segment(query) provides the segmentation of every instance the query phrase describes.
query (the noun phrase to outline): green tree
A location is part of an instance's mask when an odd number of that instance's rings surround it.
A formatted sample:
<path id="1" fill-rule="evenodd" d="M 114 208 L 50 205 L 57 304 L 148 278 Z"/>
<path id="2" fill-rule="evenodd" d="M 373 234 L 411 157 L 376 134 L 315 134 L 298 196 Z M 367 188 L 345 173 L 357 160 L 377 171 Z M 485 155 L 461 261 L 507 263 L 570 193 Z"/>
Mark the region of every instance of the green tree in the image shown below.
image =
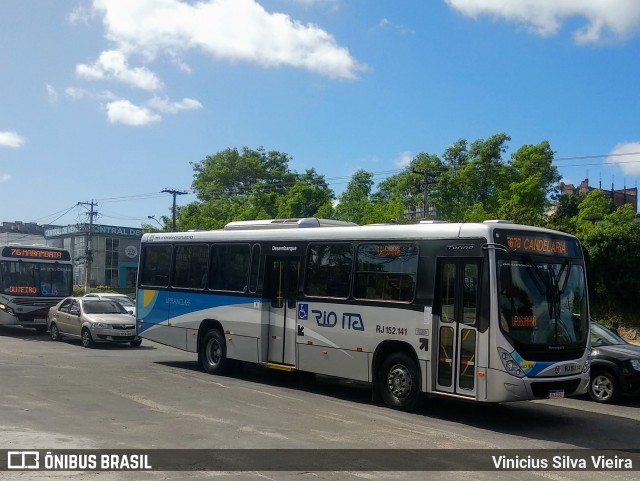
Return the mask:
<path id="1" fill-rule="evenodd" d="M 575 235 L 577 228 L 577 219 L 579 211 L 578 206 L 584 200 L 585 195 L 581 193 L 577 193 L 575 194 L 565 194 L 561 195 L 556 204 L 553 212 L 548 219 L 547 227 L 560 231 L 566 232 Z"/>
<path id="2" fill-rule="evenodd" d="M 597 222 L 604 220 L 606 216 L 612 213 L 614 209 L 613 203 L 610 197 L 600 189 L 594 189 L 587 194 L 578 206 L 578 213 L 575 219 L 576 229 L 576 234 L 579 237 L 587 237 Z"/>
<path id="3" fill-rule="evenodd" d="M 637 319 L 640 302 L 638 295 L 640 291 L 640 279 L 636 274 L 640 268 L 640 226 L 635 220 L 636 214 L 632 206 L 628 204 L 611 211 L 608 203 L 602 202 L 607 198 L 602 196 L 602 192 L 591 191 L 580 205 L 580 212 L 578 217 L 582 219 L 578 231 L 578 235 L 583 244 L 586 254 L 590 293 L 590 299 L 596 313 L 608 314 L 614 312 Z"/>
<path id="4" fill-rule="evenodd" d="M 424 153 L 419 153 L 402 172 L 389 177 L 378 184 L 376 192 L 372 194 L 371 199 L 375 207 L 375 222 L 404 221 L 405 212 L 423 211 L 425 189 L 426 187 L 426 199 L 429 204 L 434 204 L 435 200 L 434 196 L 436 185 L 432 182 L 443 169 L 442 161 L 437 156 Z M 431 182 L 425 182 L 428 178 Z M 387 212 L 383 212 L 386 208 Z"/>
<path id="5" fill-rule="evenodd" d="M 363 224 L 366 210 L 371 209 L 372 204 L 370 198 L 373 185 L 373 174 L 362 169 L 360 169 L 354 173 L 345 190 L 339 197 L 339 202 L 334 210 L 335 219 Z"/>
<path id="6" fill-rule="evenodd" d="M 552 165 L 554 154 L 546 140 L 536 145 L 524 145 L 512 155 L 511 161 L 506 167 L 504 173 L 507 182 L 501 186 L 501 190 L 498 194 L 499 202 L 498 217 L 529 225 L 542 226 L 547 223 L 547 214 L 551 207 L 553 201 L 557 199 L 560 177 L 557 168 Z"/>
<path id="7" fill-rule="evenodd" d="M 230 148 L 209 156 L 199 162 L 192 163 L 194 178 L 192 188 L 197 197 L 196 201 L 178 209 L 177 223 L 180 230 L 193 229 L 214 229 L 221 228 L 230 221 L 287 217 L 300 217 L 331 214 L 331 206 L 334 196 L 323 177 L 311 169 L 300 175 L 289 168 L 290 157 L 285 153 L 274 151 L 267 151 L 261 148 L 255 150 L 245 147 L 239 150 Z"/>
<path id="8" fill-rule="evenodd" d="M 292 187 L 286 190 L 284 194 L 279 196 L 276 202 L 278 207 L 277 217 L 282 218 L 294 218 L 311 217 L 315 216 L 323 218 L 330 218 L 332 215 L 332 209 L 333 193 L 329 188 L 323 176 L 318 175 L 314 169 L 309 169 L 294 183 Z"/>

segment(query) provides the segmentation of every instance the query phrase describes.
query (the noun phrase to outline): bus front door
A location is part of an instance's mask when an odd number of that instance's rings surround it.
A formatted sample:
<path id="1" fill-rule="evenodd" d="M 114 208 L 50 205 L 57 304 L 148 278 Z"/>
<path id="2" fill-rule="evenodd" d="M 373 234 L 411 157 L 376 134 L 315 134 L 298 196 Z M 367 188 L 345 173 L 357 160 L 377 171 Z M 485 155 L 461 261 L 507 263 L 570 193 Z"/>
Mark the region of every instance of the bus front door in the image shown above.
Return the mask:
<path id="1" fill-rule="evenodd" d="M 477 322 L 478 316 L 478 300 L 481 259 L 464 258 L 441 258 L 438 263 L 438 286 L 434 314 L 437 341 L 435 383 L 435 391 L 476 398 L 476 358 L 478 342 Z"/>
<path id="2" fill-rule="evenodd" d="M 271 299 L 269 319 L 269 328 L 268 361 L 280 364 L 295 365 L 296 325 L 297 321 L 296 312 L 296 300 L 298 289 L 301 261 L 299 257 L 268 257 L 267 262 L 268 288 L 268 295 Z"/>

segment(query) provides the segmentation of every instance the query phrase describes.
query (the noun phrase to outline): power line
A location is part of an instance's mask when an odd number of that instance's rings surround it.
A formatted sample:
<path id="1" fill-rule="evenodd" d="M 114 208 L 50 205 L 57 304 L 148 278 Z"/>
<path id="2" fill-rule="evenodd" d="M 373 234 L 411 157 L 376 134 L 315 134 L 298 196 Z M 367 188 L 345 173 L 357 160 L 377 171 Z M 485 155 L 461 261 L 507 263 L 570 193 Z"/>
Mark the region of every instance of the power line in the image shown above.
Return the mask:
<path id="1" fill-rule="evenodd" d="M 174 189 L 165 189 L 160 192 L 152 192 L 113 197 L 94 199 L 94 202 L 110 203 L 138 201 L 164 197 L 168 194 L 173 196 L 174 202 L 177 195 L 193 194 L 193 191 L 178 191 Z M 552 159 L 552 162 L 623 157 L 640 155 L 640 151 L 619 153 L 556 157 Z M 275 191 L 285 189 L 294 185 L 296 181 L 274 184 L 265 184 L 242 187 L 238 187 L 238 193 L 251 192 L 257 189 L 263 192 Z M 583 162 L 558 166 L 562 168 L 573 167 L 600 166 L 607 166 L 640 163 L 640 160 L 617 160 L 594 163 L 587 163 Z M 348 184 L 353 176 L 349 175 L 326 177 L 320 175 L 319 179 L 326 184 L 329 188 L 333 185 Z M 73 206 L 33 220 L 34 223 L 55 215 L 61 214 L 48 223 L 52 224 L 81 204 L 74 204 Z M 406 167 L 374 172 L 370 172 L 373 178 L 397 174 L 407 171 Z M 440 167 L 429 167 L 433 173 L 450 171 L 450 166 L 444 165 Z M 145 220 L 136 218 L 129 218 L 125 220 Z M 175 216 L 176 207 L 173 211 Z"/>

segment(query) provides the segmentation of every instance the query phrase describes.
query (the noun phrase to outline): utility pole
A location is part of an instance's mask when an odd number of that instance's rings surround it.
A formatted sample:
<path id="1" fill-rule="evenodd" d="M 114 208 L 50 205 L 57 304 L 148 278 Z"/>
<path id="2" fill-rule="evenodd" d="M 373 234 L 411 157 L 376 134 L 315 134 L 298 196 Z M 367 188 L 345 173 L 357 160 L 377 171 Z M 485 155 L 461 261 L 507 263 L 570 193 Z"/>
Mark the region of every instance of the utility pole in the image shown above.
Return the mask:
<path id="1" fill-rule="evenodd" d="M 163 193 L 167 193 L 172 194 L 173 198 L 172 217 L 173 230 L 175 233 L 176 229 L 176 196 L 179 195 L 184 195 L 188 193 L 189 192 L 183 191 L 178 191 L 180 190 L 166 188 L 166 189 L 162 190 Z"/>
<path id="2" fill-rule="evenodd" d="M 423 219 L 429 219 L 430 215 L 428 212 L 428 187 L 434 182 L 435 178 L 435 174 L 427 170 L 423 172 L 414 170 L 412 170 L 412 173 L 420 175 L 423 175 L 423 181 L 422 185 L 423 189 Z"/>
<path id="3" fill-rule="evenodd" d="M 93 208 L 98 206 L 93 200 L 90 202 L 79 202 L 78 205 L 86 205 L 90 206 L 89 217 L 89 228 L 86 239 L 85 262 L 85 293 L 90 293 L 90 282 L 92 262 L 93 259 L 91 246 L 93 229 L 93 223 L 94 217 L 99 214 Z"/>

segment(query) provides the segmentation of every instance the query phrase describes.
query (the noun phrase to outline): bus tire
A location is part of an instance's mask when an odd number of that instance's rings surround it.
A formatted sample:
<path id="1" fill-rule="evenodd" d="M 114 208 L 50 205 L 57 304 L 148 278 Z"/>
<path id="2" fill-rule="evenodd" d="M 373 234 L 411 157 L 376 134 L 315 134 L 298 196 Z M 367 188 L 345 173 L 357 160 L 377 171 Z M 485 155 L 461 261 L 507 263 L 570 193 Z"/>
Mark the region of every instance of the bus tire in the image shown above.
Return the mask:
<path id="1" fill-rule="evenodd" d="M 83 328 L 81 334 L 81 339 L 83 347 L 88 348 L 93 348 L 95 345 L 90 332 L 88 328 Z"/>
<path id="2" fill-rule="evenodd" d="M 418 366 L 410 356 L 403 352 L 400 352 L 389 355 L 384 361 L 381 366 L 379 380 L 380 395 L 387 406 L 394 409 L 407 412 L 415 410 L 418 406 L 422 397 L 420 387 L 420 374 Z"/>
<path id="3" fill-rule="evenodd" d="M 220 331 L 216 329 L 210 329 L 205 335 L 202 341 L 201 346 L 202 353 L 201 357 L 201 361 L 204 371 L 210 374 L 221 375 L 225 373 L 230 368 L 231 363 L 226 357 L 226 343 L 224 337 Z"/>

